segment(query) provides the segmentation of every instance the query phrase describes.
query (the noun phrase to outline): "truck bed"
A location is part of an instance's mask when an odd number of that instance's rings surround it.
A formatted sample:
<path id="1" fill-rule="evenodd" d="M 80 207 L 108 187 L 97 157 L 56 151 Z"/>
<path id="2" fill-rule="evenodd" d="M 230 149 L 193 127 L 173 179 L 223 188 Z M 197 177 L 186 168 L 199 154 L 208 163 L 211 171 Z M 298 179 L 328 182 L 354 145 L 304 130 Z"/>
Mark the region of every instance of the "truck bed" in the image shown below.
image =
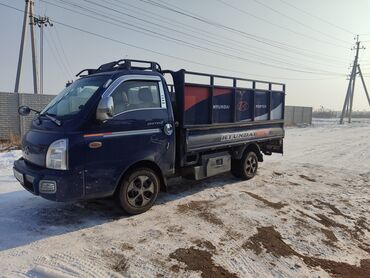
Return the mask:
<path id="1" fill-rule="evenodd" d="M 199 152 L 219 149 L 246 144 L 250 142 L 265 142 L 279 140 L 284 137 L 284 116 L 285 94 L 285 84 L 232 77 L 192 72 L 181 70 L 176 72 L 166 71 L 172 75 L 174 99 L 173 103 L 175 118 L 178 124 L 176 132 L 181 139 L 177 147 L 177 154 L 180 158 L 181 166 L 186 166 L 188 161 L 187 157 Z M 282 152 L 282 148 L 272 148 L 270 152 Z"/>

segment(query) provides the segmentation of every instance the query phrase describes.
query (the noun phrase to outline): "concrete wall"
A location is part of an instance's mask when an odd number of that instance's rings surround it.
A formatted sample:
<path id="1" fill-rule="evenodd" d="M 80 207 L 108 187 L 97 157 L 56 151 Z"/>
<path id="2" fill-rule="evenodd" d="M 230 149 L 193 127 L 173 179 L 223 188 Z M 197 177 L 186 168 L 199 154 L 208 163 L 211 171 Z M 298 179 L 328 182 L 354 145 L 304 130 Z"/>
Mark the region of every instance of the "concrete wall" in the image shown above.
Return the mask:
<path id="1" fill-rule="evenodd" d="M 8 139 L 11 134 L 20 135 L 20 120 L 17 111 L 18 103 L 18 94 L 10 93 L 0 93 L 0 140 L 4 140 Z"/>
<path id="2" fill-rule="evenodd" d="M 56 95 L 45 95 L 25 94 L 19 94 L 20 98 L 20 105 L 18 106 L 25 105 L 26 105 L 36 110 L 41 111 L 52 99 L 56 97 Z M 21 136 L 22 136 L 29 130 L 32 120 L 34 117 L 34 113 L 32 113 L 28 116 L 24 117 L 20 117 L 20 128 Z"/>
<path id="3" fill-rule="evenodd" d="M 19 117 L 17 110 L 19 106 L 26 105 L 36 110 L 42 110 L 56 95 L 46 95 L 24 94 L 20 94 L 0 92 L 0 140 L 7 140 L 11 134 L 21 136 L 29 129 L 32 120 L 34 116 L 33 112 L 28 117 Z"/>
<path id="4" fill-rule="evenodd" d="M 312 124 L 312 107 L 292 106 L 285 106 L 285 123 L 287 126 L 302 125 Z"/>

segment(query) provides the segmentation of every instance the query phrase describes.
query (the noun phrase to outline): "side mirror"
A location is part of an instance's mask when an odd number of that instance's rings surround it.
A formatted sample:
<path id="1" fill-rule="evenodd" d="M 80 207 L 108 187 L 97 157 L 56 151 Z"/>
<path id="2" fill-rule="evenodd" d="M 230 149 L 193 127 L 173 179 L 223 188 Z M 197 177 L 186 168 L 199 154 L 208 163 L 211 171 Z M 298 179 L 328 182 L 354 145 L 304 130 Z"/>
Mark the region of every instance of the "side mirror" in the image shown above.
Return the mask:
<path id="1" fill-rule="evenodd" d="M 97 120 L 101 121 L 105 121 L 112 118 L 114 115 L 114 105 L 113 98 L 109 96 L 110 97 L 105 97 L 101 99 L 98 105 L 96 115 Z"/>
<path id="2" fill-rule="evenodd" d="M 26 116 L 30 114 L 31 110 L 28 106 L 20 106 L 18 109 L 18 114 L 22 116 Z"/>

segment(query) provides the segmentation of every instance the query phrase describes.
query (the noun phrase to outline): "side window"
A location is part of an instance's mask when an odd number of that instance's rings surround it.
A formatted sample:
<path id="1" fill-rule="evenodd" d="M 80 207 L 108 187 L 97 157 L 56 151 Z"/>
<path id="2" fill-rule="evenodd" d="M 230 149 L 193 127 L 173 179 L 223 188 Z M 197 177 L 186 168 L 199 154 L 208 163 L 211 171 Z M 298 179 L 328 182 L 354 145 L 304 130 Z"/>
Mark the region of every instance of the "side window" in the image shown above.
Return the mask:
<path id="1" fill-rule="evenodd" d="M 112 96 L 114 104 L 114 113 L 115 115 L 123 112 L 136 109 L 155 108 L 160 108 L 161 106 L 159 85 L 159 81 L 146 81 L 132 80 L 121 83 L 114 91 L 111 96 Z"/>

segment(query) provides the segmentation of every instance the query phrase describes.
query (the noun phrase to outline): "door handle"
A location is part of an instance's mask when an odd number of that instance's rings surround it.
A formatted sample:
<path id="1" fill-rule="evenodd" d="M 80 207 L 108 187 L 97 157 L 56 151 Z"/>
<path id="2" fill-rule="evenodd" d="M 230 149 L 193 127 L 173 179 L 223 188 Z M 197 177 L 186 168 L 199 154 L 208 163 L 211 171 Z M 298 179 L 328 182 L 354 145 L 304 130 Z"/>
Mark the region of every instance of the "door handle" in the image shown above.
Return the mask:
<path id="1" fill-rule="evenodd" d="M 169 123 L 168 123 L 166 124 L 165 124 L 163 129 L 165 134 L 169 136 L 171 136 L 173 133 L 173 125 Z"/>

